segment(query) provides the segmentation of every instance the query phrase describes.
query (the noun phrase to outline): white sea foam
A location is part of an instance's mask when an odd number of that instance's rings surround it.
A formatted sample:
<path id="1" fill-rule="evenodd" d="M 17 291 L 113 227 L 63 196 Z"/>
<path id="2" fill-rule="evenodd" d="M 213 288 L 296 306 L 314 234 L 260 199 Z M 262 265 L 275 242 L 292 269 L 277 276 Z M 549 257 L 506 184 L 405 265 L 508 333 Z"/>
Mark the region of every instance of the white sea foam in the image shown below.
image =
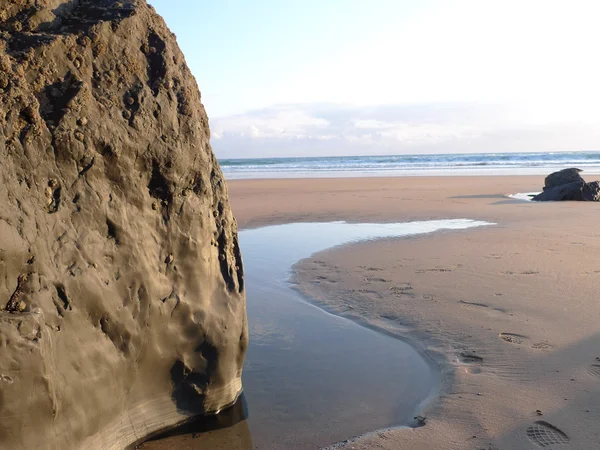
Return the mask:
<path id="1" fill-rule="evenodd" d="M 518 193 L 509 195 L 510 198 L 526 201 L 531 201 L 532 197 L 539 194 L 541 192 L 529 192 L 527 193 Z"/>
<path id="2" fill-rule="evenodd" d="M 487 175 L 546 175 L 553 171 L 568 167 L 576 167 L 582 169 L 588 174 L 600 174 L 600 152 L 558 152 L 554 153 L 458 154 L 361 156 L 333 157 L 230 159 L 219 160 L 227 179 L 252 178 L 296 178 L 378 176 L 421 176 L 425 175 L 444 176 Z"/>

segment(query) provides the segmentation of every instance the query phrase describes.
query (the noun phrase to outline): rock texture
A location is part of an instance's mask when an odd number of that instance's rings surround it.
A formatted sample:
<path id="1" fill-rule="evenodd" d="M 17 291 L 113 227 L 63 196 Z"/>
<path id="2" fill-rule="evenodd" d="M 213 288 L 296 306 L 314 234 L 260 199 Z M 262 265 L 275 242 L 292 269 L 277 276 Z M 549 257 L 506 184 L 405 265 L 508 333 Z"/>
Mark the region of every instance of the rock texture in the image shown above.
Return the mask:
<path id="1" fill-rule="evenodd" d="M 559 186 L 576 182 L 584 182 L 585 180 L 580 176 L 581 169 L 573 168 L 567 168 L 553 173 L 549 175 L 545 178 L 545 184 L 543 190 L 550 189 Z"/>
<path id="2" fill-rule="evenodd" d="M 537 201 L 563 201 L 567 200 L 576 201 L 600 201 L 600 182 L 596 181 L 592 182 L 586 182 L 579 174 L 581 169 L 569 168 L 553 173 L 546 177 L 543 192 L 533 197 L 532 200 Z"/>
<path id="3" fill-rule="evenodd" d="M 120 449 L 193 416 L 217 411 L 235 402 L 241 391 L 241 371 L 248 338 L 242 263 L 237 238 L 237 226 L 231 212 L 223 176 L 210 147 L 208 123 L 196 84 L 174 39 L 160 17 L 142 0 L 0 0 L 0 449 Z"/>

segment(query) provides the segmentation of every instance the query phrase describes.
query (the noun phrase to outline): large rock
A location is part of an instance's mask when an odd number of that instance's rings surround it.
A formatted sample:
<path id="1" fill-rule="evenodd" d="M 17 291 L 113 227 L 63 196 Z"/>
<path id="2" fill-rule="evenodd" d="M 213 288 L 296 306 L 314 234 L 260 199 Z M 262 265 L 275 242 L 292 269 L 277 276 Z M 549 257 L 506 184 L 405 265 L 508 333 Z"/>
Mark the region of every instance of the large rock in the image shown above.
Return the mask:
<path id="1" fill-rule="evenodd" d="M 586 182 L 579 174 L 582 170 L 572 168 L 555 172 L 546 177 L 544 191 L 533 197 L 532 200 L 537 201 L 600 201 L 600 182 Z"/>
<path id="2" fill-rule="evenodd" d="M 231 212 L 223 176 L 210 147 L 208 122 L 196 84 L 173 37 L 159 16 L 142 0 L 0 0 L 0 337 L 0 449 L 119 449 L 198 414 L 213 413 L 232 404 L 241 392 L 241 371 L 248 339 L 242 266 L 236 224 Z"/>
<path id="3" fill-rule="evenodd" d="M 533 197 L 532 200 L 537 201 L 583 201 L 583 190 L 586 184 L 585 181 L 576 181 L 574 182 L 560 185 L 549 188 L 545 188 L 543 192 Z"/>
<path id="4" fill-rule="evenodd" d="M 549 175 L 545 178 L 545 185 L 543 189 L 545 191 L 553 188 L 559 186 L 576 182 L 584 182 L 584 179 L 580 175 L 581 169 L 573 168 L 567 168 L 553 173 Z"/>

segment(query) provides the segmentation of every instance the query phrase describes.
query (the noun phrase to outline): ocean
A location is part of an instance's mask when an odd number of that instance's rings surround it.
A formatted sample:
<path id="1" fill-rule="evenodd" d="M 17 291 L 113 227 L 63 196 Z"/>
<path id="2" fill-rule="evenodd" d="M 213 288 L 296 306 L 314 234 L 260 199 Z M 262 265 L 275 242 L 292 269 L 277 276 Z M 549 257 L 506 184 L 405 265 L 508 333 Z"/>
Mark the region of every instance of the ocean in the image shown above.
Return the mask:
<path id="1" fill-rule="evenodd" d="M 413 176 L 424 175 L 447 176 L 472 175 L 543 175 L 562 168 L 575 167 L 584 170 L 584 174 L 600 174 L 600 152 L 582 152 L 514 153 L 443 154 L 407 155 L 322 157 L 265 158 L 255 159 L 220 159 L 219 163 L 227 179 L 272 178 L 352 177 L 361 176 Z"/>

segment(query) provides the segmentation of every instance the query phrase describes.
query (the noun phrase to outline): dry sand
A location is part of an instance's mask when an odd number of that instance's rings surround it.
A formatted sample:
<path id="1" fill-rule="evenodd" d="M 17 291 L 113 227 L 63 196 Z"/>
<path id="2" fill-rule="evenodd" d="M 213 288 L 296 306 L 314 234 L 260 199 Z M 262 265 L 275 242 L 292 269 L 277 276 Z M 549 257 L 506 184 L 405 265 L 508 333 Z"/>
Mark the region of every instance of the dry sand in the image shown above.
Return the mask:
<path id="1" fill-rule="evenodd" d="M 600 218 L 600 208 L 595 203 L 524 203 L 503 197 L 507 193 L 534 191 L 543 184 L 543 177 L 428 177 L 406 178 L 271 180 L 234 181 L 229 183 L 232 206 L 241 227 L 297 221 L 345 220 L 350 221 L 396 221 L 453 218 L 482 219 L 498 223 L 493 227 L 412 238 L 356 244 L 320 253 L 296 265 L 299 289 L 328 309 L 398 334 L 433 355 L 445 376 L 441 397 L 423 411 L 428 423 L 422 428 L 379 431 L 343 444 L 339 448 L 428 449 L 493 449 L 504 450 L 545 448 L 600 449 L 600 309 L 597 294 L 600 277 L 600 235 L 595 226 Z"/>

